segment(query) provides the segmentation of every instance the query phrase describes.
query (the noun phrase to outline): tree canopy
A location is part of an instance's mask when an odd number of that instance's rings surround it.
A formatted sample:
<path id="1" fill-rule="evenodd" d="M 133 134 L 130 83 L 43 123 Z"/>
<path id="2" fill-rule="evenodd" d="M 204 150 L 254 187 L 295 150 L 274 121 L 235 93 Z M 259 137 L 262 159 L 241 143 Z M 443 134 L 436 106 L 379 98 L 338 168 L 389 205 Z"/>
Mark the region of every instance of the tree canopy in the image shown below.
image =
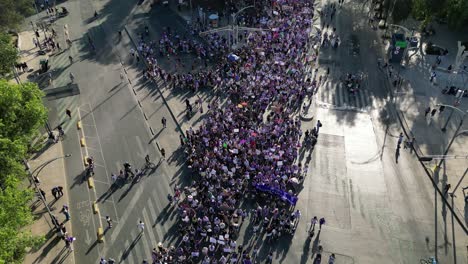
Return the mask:
<path id="1" fill-rule="evenodd" d="M 25 158 L 29 143 L 32 137 L 44 123 L 46 119 L 46 109 L 42 103 L 42 98 L 43 94 L 35 83 L 26 83 L 19 85 L 10 83 L 5 80 L 0 80 L 0 168 L 2 168 L 0 175 L 0 263 L 21 263 L 25 253 L 26 247 L 31 246 L 36 242 L 38 237 L 33 236 L 28 232 L 21 229 L 31 223 L 33 219 L 29 205 L 32 195 L 32 191 L 23 187 L 22 183 L 27 175 L 21 160 Z"/>
<path id="2" fill-rule="evenodd" d="M 0 8 L 1 12 L 0 19 L 0 32 L 4 32 L 8 30 L 16 30 L 22 23 L 24 18 L 34 13 L 33 0 L 0 0 Z"/>
<path id="3" fill-rule="evenodd" d="M 0 80 L 0 138 L 7 138 L 13 141 L 19 139 L 24 139 L 28 142 L 32 135 L 37 131 L 39 127 L 43 125 L 46 119 L 46 110 L 42 102 L 43 93 L 35 83 L 27 82 L 19 85 L 10 83 L 5 80 Z"/>
<path id="4" fill-rule="evenodd" d="M 468 0 L 386 0 L 392 2 L 386 6 L 391 6 L 395 5 L 392 15 L 393 20 L 397 23 L 407 18 L 410 14 L 417 19 L 423 21 L 423 25 L 426 25 L 435 19 L 445 21 L 446 21 L 451 29 L 462 29 L 468 27 Z"/>
<path id="5" fill-rule="evenodd" d="M 15 46 L 13 45 L 11 35 L 6 33 L 1 33 L 0 31 L 0 76 L 5 76 L 11 72 L 13 66 L 14 66 L 18 59 L 18 52 Z"/>

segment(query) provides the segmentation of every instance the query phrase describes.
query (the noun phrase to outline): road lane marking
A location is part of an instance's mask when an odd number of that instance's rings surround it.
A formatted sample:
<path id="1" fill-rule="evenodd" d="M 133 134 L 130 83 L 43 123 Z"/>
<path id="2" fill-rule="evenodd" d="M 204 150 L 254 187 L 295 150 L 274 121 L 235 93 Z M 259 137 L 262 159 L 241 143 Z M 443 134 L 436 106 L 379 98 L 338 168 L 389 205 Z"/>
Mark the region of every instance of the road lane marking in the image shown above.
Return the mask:
<path id="1" fill-rule="evenodd" d="M 163 231 L 162 227 L 163 228 L 161 224 L 159 223 L 160 221 L 157 222 L 155 226 L 156 230 L 156 233 L 159 239 L 164 240 L 164 235 L 167 234 Z M 155 200 L 157 209 L 160 214 L 161 214 L 163 208 L 160 203 L 160 199 L 158 199 L 156 188 L 155 190 L 154 188 L 152 194 Z"/>
<path id="2" fill-rule="evenodd" d="M 147 235 L 145 234 L 146 232 L 151 233 L 152 230 L 149 228 L 145 228 L 145 232 L 142 233 L 142 235 L 141 239 L 143 242 L 143 247 L 144 255 L 143 254 L 141 256 L 143 257 L 145 255 L 146 256 L 145 258 L 146 260 L 151 259 L 151 256 L 150 247 L 147 240 Z M 147 221 L 145 220 L 144 220 L 145 222 Z"/>
<path id="3" fill-rule="evenodd" d="M 154 209 L 154 206 L 151 200 L 152 199 L 148 199 L 148 202 L 147 203 L 150 211 L 152 224 L 154 223 L 157 217 L 157 215 Z"/>
<path id="4" fill-rule="evenodd" d="M 95 130 L 97 137 L 97 139 L 102 160 L 104 164 L 104 168 L 107 182 L 107 184 L 111 185 L 111 181 L 109 178 L 109 173 L 107 169 L 107 166 L 103 152 L 102 144 L 101 144 L 99 132 L 97 128 L 97 124 L 93 111 L 91 110 L 91 115 L 93 122 L 95 126 Z M 111 199 L 113 203 L 114 213 L 115 211 L 115 216 L 118 222 L 119 218 L 117 208 L 116 209 L 114 198 L 115 197 L 111 196 Z M 93 109 L 92 108 L 90 104 L 88 104 L 90 109 Z M 102 222 L 101 225 L 102 227 Z"/>
<path id="5" fill-rule="evenodd" d="M 85 213 L 89 215 L 89 218 L 92 220 L 92 222 L 94 230 L 98 230 L 98 226 L 96 225 L 94 217 L 91 215 L 91 211 L 89 207 L 88 208 Z M 81 158 L 82 160 L 85 156 L 89 156 L 87 152 L 86 146 L 84 149 L 85 149 L 85 155 L 83 154 L 83 150 L 81 146 L 80 147 L 80 152 Z M 91 193 L 89 189 L 87 187 L 87 191 L 89 204 L 90 207 L 92 201 L 95 199 L 91 199 Z M 84 137 L 85 133 L 83 129 L 79 130 L 76 130 L 78 135 L 78 141 L 80 138 L 80 132 Z M 81 109 L 79 106 L 77 109 L 78 120 L 82 121 L 81 120 L 81 112 L 80 114 Z M 101 255 L 101 251 L 99 247 L 95 247 L 97 248 L 98 255 Z M 82 167 L 85 171 L 86 168 L 85 165 L 81 162 L 80 162 Z M 89 219 L 87 220 L 86 220 L 86 216 L 84 219 L 83 217 L 83 221 L 87 221 L 87 223 L 89 223 Z M 99 219 L 101 224 L 100 227 L 102 227 L 102 223 L 101 219 Z M 89 210 L 89 214 L 88 213 Z"/>
<path id="6" fill-rule="evenodd" d="M 117 236 L 120 232 L 123 226 L 126 222 L 136 204 L 143 193 L 143 187 L 146 185 L 140 184 L 133 195 L 132 198 L 127 206 L 127 208 L 123 214 L 120 219 L 121 225 L 117 225 L 116 229 L 114 231 L 111 236 L 111 242 L 114 242 Z"/>
<path id="7" fill-rule="evenodd" d="M 155 237 L 151 228 L 148 228 L 147 231 L 148 231 L 151 243 L 151 248 L 156 247 L 157 243 Z M 143 213 L 144 222 L 145 222 L 148 227 L 152 225 L 153 222 L 149 219 L 148 214 L 146 208 L 144 208 L 142 213 Z"/>

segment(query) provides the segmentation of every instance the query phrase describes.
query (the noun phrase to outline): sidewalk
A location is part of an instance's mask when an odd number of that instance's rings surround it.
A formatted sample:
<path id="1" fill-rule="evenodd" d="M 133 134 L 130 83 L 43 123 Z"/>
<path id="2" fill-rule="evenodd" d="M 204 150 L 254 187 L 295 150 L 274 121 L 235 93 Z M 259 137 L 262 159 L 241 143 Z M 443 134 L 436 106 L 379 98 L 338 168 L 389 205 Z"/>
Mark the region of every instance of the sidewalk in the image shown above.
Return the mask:
<path id="1" fill-rule="evenodd" d="M 48 85 L 43 86 L 43 82 L 47 77 L 47 73 L 41 75 L 37 75 L 40 68 L 40 60 L 49 60 L 49 52 L 44 55 L 38 55 L 39 48 L 35 47 L 33 40 L 35 38 L 35 34 L 33 30 L 29 30 L 18 33 L 19 42 L 18 43 L 20 62 L 25 62 L 28 66 L 28 72 L 23 72 L 19 71 L 18 74 L 22 82 L 30 81 L 37 82 L 41 89 L 42 89 Z M 40 31 L 40 36 L 39 38 L 41 42 L 44 40 L 44 35 L 42 31 Z M 49 65 L 50 68 L 50 62 Z"/>
<path id="2" fill-rule="evenodd" d="M 29 162 L 32 172 L 39 177 L 40 182 L 39 186 L 46 194 L 46 201 L 51 209 L 52 213 L 56 216 L 60 223 L 64 222 L 65 218 L 60 212 L 63 205 L 65 204 L 69 205 L 69 200 L 66 180 L 64 176 L 65 171 L 63 158 L 65 158 L 60 140 L 58 143 L 47 146 L 42 150 L 35 154 Z M 27 227 L 33 235 L 45 235 L 46 241 L 43 246 L 36 251 L 30 251 L 26 256 L 25 263 L 75 263 L 73 254 L 65 248 L 65 244 L 63 240 L 57 236 L 49 215 L 45 207 L 41 201 L 36 201 L 32 206 L 33 215 L 36 219 L 31 226 Z M 56 186 L 60 186 L 64 187 L 64 195 L 55 201 L 50 190 Z M 68 234 L 72 235 L 71 222 L 67 221 L 65 224 Z"/>
<path id="3" fill-rule="evenodd" d="M 394 66 L 393 74 L 388 83 L 396 94 L 395 102 L 398 110 L 403 118 L 404 125 L 412 136 L 416 138 L 416 149 L 421 156 L 434 155 L 443 155 L 463 116 L 457 110 L 453 114 L 448 121 L 452 109 L 447 108 L 441 113 L 437 104 L 453 105 L 456 98 L 452 95 L 442 94 L 441 90 L 449 83 L 449 73 L 438 69 L 434 70 L 437 75 L 435 84 L 429 81 L 429 76 L 432 71 L 431 67 L 436 60 L 436 56 L 423 54 L 418 50 L 417 54 L 411 57 L 409 64 L 404 69 Z M 424 44 L 430 41 L 437 45 L 445 47 L 449 50 L 449 54 L 443 57 L 439 68 L 446 69 L 448 65 L 453 64 L 457 50 L 457 37 L 444 26 L 436 25 L 437 35 L 432 37 L 423 39 Z M 451 184 L 451 189 L 447 192 L 451 193 L 467 168 L 466 159 L 446 159 L 445 168 L 436 180 L 440 190 L 444 190 L 445 186 Z M 465 201 L 461 188 L 468 187 L 468 177 L 464 177 L 456 191 L 454 201 L 456 214 L 465 221 L 465 226 L 468 226 L 468 205 Z M 456 138 L 447 155 L 467 155 L 466 148 L 468 144 L 466 136 L 461 135 Z M 463 81 L 459 75 L 450 84 L 466 90 L 466 80 Z M 468 110 L 468 98 L 462 97 L 458 108 L 464 112 Z M 392 83 L 398 73 L 404 80 L 400 88 L 395 88 Z M 425 117 L 425 110 L 429 107 L 438 111 L 432 118 L 430 113 Z M 440 160 L 426 163 L 426 167 L 432 169 Z M 468 129 L 466 117 L 460 131 Z M 447 125 L 446 133 L 440 130 Z M 421 36 L 417 31 L 416 36 Z M 468 65 L 466 59 L 464 65 Z"/>
<path id="4" fill-rule="evenodd" d="M 60 140 L 57 144 L 45 145 L 39 152 L 34 154 L 29 162 L 32 172 L 39 177 L 40 181 L 39 187 L 46 193 L 45 197 L 52 212 L 57 218 L 61 222 L 65 220 L 64 214 L 60 213 L 63 205 L 69 205 L 68 189 L 66 181 L 64 163 L 63 159 L 64 155 Z M 32 206 L 32 210 L 35 220 L 32 225 L 26 228 L 34 235 L 44 235 L 46 239 L 45 243 L 38 250 L 29 252 L 25 258 L 25 263 L 75 263 L 73 254 L 65 248 L 65 244 L 63 240 L 57 236 L 47 210 L 41 201 L 35 200 Z M 20 61 L 28 63 L 29 72 L 19 73 L 21 82 L 32 81 L 40 81 L 35 76 L 37 71 L 40 67 L 40 59 L 49 59 L 48 54 L 44 55 L 38 55 L 39 48 L 35 47 L 33 41 L 34 35 L 34 31 L 25 31 L 19 33 L 19 37 Z M 56 186 L 62 186 L 64 195 L 55 202 L 50 189 Z M 71 228 L 71 222 L 67 221 L 65 224 L 68 235 L 73 235 Z M 41 32 L 41 41 L 44 35 Z"/>

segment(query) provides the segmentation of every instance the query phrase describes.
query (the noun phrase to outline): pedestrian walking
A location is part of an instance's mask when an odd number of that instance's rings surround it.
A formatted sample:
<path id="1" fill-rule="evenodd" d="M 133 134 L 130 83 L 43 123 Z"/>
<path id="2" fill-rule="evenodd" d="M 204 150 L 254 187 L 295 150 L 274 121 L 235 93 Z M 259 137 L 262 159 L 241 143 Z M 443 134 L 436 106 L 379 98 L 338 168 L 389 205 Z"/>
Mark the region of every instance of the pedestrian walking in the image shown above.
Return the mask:
<path id="1" fill-rule="evenodd" d="M 432 71 L 430 77 L 430 82 L 433 83 L 436 76 L 436 72 L 434 71 Z"/>
<path id="2" fill-rule="evenodd" d="M 66 220 L 64 221 L 68 221 L 71 220 L 70 214 L 69 211 L 69 207 L 67 205 L 63 205 L 62 212 L 65 216 Z"/>
<path id="3" fill-rule="evenodd" d="M 49 85 L 52 85 L 53 79 L 51 71 L 50 73 L 49 71 L 48 76 Z"/>
<path id="4" fill-rule="evenodd" d="M 316 126 L 317 135 L 319 134 L 319 130 L 321 126 L 322 128 L 322 122 L 321 124 L 320 120 L 318 120 Z"/>
<path id="5" fill-rule="evenodd" d="M 412 153 L 415 140 L 415 137 L 411 138 L 413 139 L 407 141 L 405 146 L 404 149 L 409 148 L 410 152 L 411 153 Z"/>
<path id="6" fill-rule="evenodd" d="M 114 184 L 117 180 L 117 174 L 116 176 L 113 172 L 111 175 L 112 184 L 113 182 Z"/>
<path id="7" fill-rule="evenodd" d="M 44 200 L 45 202 L 46 200 L 46 193 L 40 188 L 39 187 L 39 192 L 40 192 Z"/>
<path id="8" fill-rule="evenodd" d="M 58 192 L 57 187 L 53 187 L 55 188 L 52 188 L 51 192 L 54 197 L 55 201 L 56 200 L 60 197 L 58 197 Z"/>
<path id="9" fill-rule="evenodd" d="M 60 224 L 56 216 L 55 215 L 51 215 L 51 220 L 54 225 L 56 228 L 60 228 Z"/>
<path id="10" fill-rule="evenodd" d="M 73 243 L 76 239 L 76 238 L 72 236 L 68 236 L 65 238 L 66 248 L 70 249 L 69 250 L 69 251 L 73 251 L 74 250 L 73 247 Z"/>
<path id="11" fill-rule="evenodd" d="M 326 224 L 325 223 L 325 218 L 321 217 L 323 218 L 320 218 L 319 223 L 319 229 L 321 230 L 322 225 Z"/>
<path id="12" fill-rule="evenodd" d="M 271 264 L 272 262 L 273 256 L 273 252 L 270 252 L 267 257 L 267 261 L 266 262 L 267 264 Z"/>
<path id="13" fill-rule="evenodd" d="M 110 216 L 106 216 L 106 221 L 108 225 L 109 230 L 111 227 L 112 229 L 112 218 L 111 220 Z"/>
<path id="14" fill-rule="evenodd" d="M 66 114 L 69 118 L 70 120 L 71 118 L 71 110 L 67 109 L 66 110 Z"/>
<path id="15" fill-rule="evenodd" d="M 429 107 L 428 106 L 425 110 L 425 117 L 427 117 L 427 115 L 431 112 L 431 108 Z"/>
<path id="16" fill-rule="evenodd" d="M 63 187 L 61 186 L 56 186 L 57 190 L 57 193 L 60 197 L 64 195 L 63 192 Z"/>
<path id="17" fill-rule="evenodd" d="M 33 42 L 36 48 L 40 47 L 39 46 L 39 44 L 36 38 L 33 38 Z"/>
<path id="18" fill-rule="evenodd" d="M 335 262 L 335 255 L 333 252 L 329 257 L 328 264 L 334 264 Z"/>
<path id="19" fill-rule="evenodd" d="M 161 148 L 160 152 L 161 150 L 161 153 L 163 162 L 164 161 L 166 157 L 165 154 L 166 156 L 165 149 L 164 148 Z"/>
<path id="20" fill-rule="evenodd" d="M 124 75 L 121 71 L 120 74 L 120 79 L 122 83 L 124 80 Z"/>
<path id="21" fill-rule="evenodd" d="M 184 137 L 181 133 L 179 136 L 180 140 L 180 143 L 183 148 L 185 144 L 185 142 Z"/>
<path id="22" fill-rule="evenodd" d="M 167 121 L 165 117 L 162 117 L 161 121 L 164 129 L 165 128 L 166 128 Z"/>
<path id="23" fill-rule="evenodd" d="M 398 139 L 398 146 L 400 146 L 403 141 L 404 137 L 403 133 L 401 132 Z"/>
<path id="24" fill-rule="evenodd" d="M 67 232 L 66 227 L 64 223 L 61 223 L 59 226 L 60 237 L 64 239 L 67 234 Z"/>
<path id="25" fill-rule="evenodd" d="M 318 220 L 317 216 L 314 216 L 311 220 L 311 225 L 309 230 L 313 230 L 314 229 L 316 224 L 317 224 Z"/>
<path id="26" fill-rule="evenodd" d="M 145 224 L 140 220 L 137 226 L 140 231 L 140 235 L 144 230 L 145 228 Z"/>
<path id="27" fill-rule="evenodd" d="M 436 108 L 435 110 L 434 108 L 431 112 L 431 117 L 435 117 L 434 116 L 437 112 Z"/>

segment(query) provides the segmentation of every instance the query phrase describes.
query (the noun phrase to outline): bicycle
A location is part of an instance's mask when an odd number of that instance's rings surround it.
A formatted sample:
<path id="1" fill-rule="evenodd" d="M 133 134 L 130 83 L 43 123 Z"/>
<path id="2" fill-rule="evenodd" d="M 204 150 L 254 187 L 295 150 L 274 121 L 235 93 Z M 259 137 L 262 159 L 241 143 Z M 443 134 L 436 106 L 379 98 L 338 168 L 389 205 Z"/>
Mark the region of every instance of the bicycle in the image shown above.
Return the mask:
<path id="1" fill-rule="evenodd" d="M 151 161 L 149 156 L 148 153 L 145 157 L 145 165 L 143 169 L 143 170 L 152 169 L 156 168 L 156 164 L 152 162 Z"/>
<path id="2" fill-rule="evenodd" d="M 145 164 L 144 170 L 151 169 L 152 169 L 156 168 L 156 164 L 150 161 L 147 161 Z"/>
<path id="3" fill-rule="evenodd" d="M 437 262 L 435 258 L 434 257 L 430 257 L 427 259 L 420 259 L 420 264 L 437 264 Z"/>
<path id="4" fill-rule="evenodd" d="M 66 135 L 63 129 L 59 129 L 58 132 L 59 132 L 57 137 L 57 141 L 60 141 L 58 140 L 62 141 L 66 139 Z"/>

